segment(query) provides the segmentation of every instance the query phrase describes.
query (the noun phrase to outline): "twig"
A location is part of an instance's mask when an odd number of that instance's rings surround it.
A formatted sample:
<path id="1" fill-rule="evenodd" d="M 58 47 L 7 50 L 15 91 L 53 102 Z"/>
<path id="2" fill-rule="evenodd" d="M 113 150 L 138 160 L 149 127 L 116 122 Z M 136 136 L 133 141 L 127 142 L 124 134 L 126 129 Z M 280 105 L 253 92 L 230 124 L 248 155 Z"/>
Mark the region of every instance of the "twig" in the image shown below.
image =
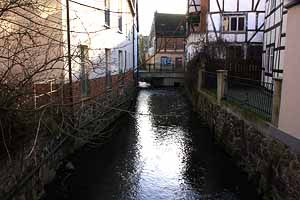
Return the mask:
<path id="1" fill-rule="evenodd" d="M 9 160 L 10 164 L 12 161 L 10 153 L 7 145 L 6 142 L 4 134 L 3 126 L 2 125 L 2 121 L 0 120 L 1 131 L 2 133 L 2 137 L 5 148 L 8 155 Z"/>
<path id="2" fill-rule="evenodd" d="M 34 143 L 29 154 L 25 157 L 25 160 L 27 160 L 32 154 L 36 146 L 38 137 L 39 135 L 41 121 L 44 114 L 46 110 L 45 108 L 41 114 L 41 116 L 40 116 L 38 124 L 35 138 Z"/>

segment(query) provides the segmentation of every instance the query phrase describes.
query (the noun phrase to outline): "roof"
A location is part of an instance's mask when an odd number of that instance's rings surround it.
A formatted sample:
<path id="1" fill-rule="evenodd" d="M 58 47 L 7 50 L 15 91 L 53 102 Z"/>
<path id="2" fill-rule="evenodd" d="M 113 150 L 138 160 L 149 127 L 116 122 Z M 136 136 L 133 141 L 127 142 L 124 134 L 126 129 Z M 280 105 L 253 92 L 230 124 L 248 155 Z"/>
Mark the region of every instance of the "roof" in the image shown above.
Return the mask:
<path id="1" fill-rule="evenodd" d="M 154 16 L 156 34 L 164 36 L 171 36 L 184 37 L 185 35 L 185 22 L 186 16 L 183 14 L 176 14 L 158 13 L 156 12 Z"/>

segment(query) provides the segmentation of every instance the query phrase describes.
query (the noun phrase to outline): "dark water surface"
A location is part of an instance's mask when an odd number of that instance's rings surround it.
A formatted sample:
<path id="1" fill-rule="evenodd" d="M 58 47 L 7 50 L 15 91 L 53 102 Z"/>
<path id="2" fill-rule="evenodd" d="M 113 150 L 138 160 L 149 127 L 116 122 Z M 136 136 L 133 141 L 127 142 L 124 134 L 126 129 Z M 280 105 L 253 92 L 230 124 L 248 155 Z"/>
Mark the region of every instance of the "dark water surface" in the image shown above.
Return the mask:
<path id="1" fill-rule="evenodd" d="M 232 200 L 239 199 L 252 200 L 259 199 L 253 186 L 247 182 L 247 177 L 239 171 L 224 153 L 213 143 L 211 134 L 191 110 L 190 106 L 179 90 L 153 89 L 139 91 L 136 106 L 136 114 L 132 116 L 128 115 L 122 118 L 121 127 L 114 135 L 110 142 L 100 148 L 84 148 L 73 161 L 75 168 L 74 172 L 60 179 L 60 183 L 50 189 L 46 199 L 93 200 L 108 200 L 112 199 L 123 200 L 131 199 L 136 200 L 151 200 L 168 199 L 172 200 L 187 199 L 213 199 Z M 60 192 L 64 187 L 64 193 Z"/>

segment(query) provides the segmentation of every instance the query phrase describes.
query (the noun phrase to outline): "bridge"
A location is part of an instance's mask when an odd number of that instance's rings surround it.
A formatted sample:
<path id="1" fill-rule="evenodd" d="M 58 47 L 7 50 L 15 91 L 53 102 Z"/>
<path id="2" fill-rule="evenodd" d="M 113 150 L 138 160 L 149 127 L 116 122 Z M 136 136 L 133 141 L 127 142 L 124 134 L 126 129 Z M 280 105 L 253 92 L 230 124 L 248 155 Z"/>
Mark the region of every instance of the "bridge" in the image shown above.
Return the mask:
<path id="1" fill-rule="evenodd" d="M 147 68 L 139 69 L 139 80 L 142 81 L 146 82 L 151 83 L 152 86 L 179 86 L 183 85 L 184 81 L 185 66 L 181 66 L 179 67 L 174 65 L 164 66 L 163 67 L 159 65 L 148 64 L 146 67 Z"/>

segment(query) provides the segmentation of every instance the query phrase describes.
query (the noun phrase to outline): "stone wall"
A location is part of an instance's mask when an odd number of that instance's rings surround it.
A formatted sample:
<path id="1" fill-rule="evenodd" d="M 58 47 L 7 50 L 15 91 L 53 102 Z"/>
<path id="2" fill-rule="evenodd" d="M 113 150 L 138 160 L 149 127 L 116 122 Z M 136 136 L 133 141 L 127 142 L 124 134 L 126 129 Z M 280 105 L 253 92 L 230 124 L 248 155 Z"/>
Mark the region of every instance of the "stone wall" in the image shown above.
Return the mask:
<path id="1" fill-rule="evenodd" d="M 213 133 L 215 139 L 233 159 L 248 175 L 249 179 L 253 181 L 257 186 L 259 193 L 261 193 L 264 199 L 272 199 L 277 200 L 281 199 L 288 200 L 300 200 L 300 143 L 298 139 L 292 137 L 277 129 L 270 124 L 258 118 L 253 114 L 239 108 L 239 107 L 224 101 L 221 104 L 217 104 L 216 98 L 211 96 L 204 92 L 189 91 L 190 97 L 194 105 L 194 109 L 204 121 L 206 121 Z"/>
<path id="2" fill-rule="evenodd" d="M 38 199 L 44 193 L 44 185 L 48 183 L 55 177 L 56 171 L 63 163 L 64 158 L 72 153 L 87 142 L 85 138 L 98 140 L 96 133 L 100 134 L 108 129 L 123 113 L 115 108 L 128 109 L 135 98 L 135 85 L 131 71 L 126 76 L 124 82 L 121 86 L 117 85 L 117 81 L 113 79 L 113 86 L 111 90 L 104 92 L 101 86 L 95 83 L 101 83 L 101 80 L 91 81 L 91 100 L 84 100 L 79 104 L 74 105 L 76 126 L 85 126 L 80 131 L 72 130 L 67 133 L 63 133 L 58 130 L 55 132 L 46 131 L 44 128 L 36 138 L 34 134 L 24 138 L 19 138 L 20 146 L 12 151 L 10 148 L 10 160 L 6 154 L 0 155 L 0 199 L 3 200 L 13 199 L 18 200 L 31 200 Z M 34 144 L 35 144 L 33 154 L 30 153 Z M 101 95 L 96 96 L 101 90 Z"/>

